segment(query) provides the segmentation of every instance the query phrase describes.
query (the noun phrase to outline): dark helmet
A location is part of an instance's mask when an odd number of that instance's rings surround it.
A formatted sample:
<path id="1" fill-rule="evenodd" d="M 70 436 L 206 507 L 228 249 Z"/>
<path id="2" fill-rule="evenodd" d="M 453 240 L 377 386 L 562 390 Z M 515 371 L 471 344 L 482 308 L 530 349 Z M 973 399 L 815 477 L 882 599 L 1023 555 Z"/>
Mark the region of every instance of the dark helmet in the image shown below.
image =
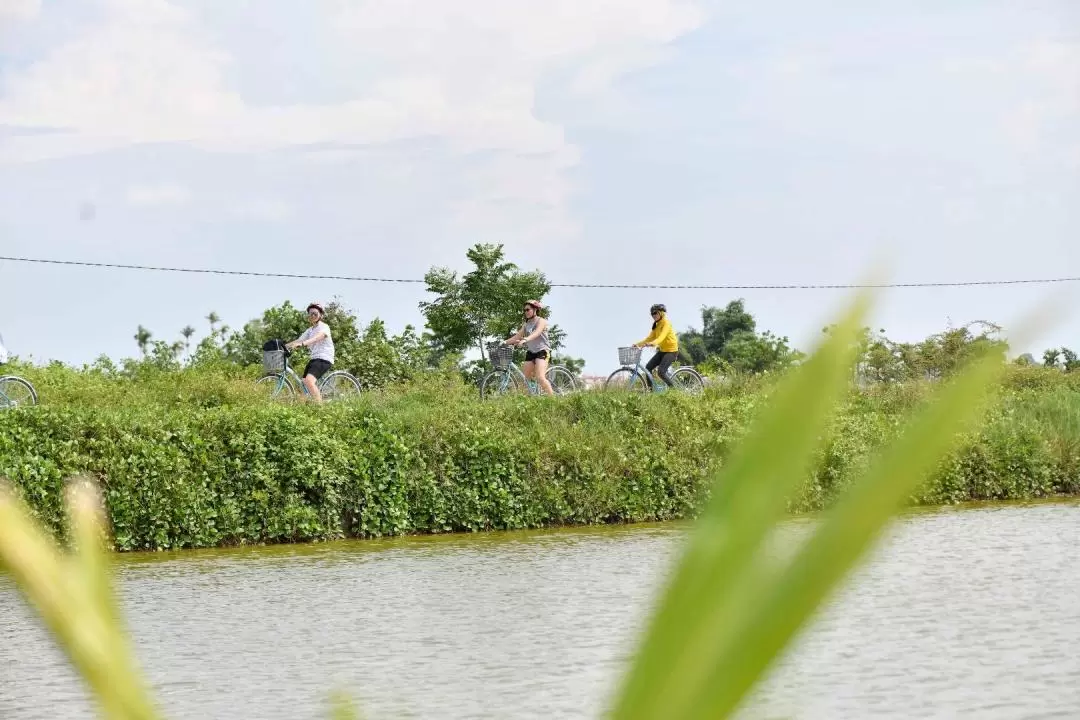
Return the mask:
<path id="1" fill-rule="evenodd" d="M 654 314 L 658 312 L 666 313 L 666 306 L 663 304 L 655 304 L 650 307 L 650 315 Z"/>

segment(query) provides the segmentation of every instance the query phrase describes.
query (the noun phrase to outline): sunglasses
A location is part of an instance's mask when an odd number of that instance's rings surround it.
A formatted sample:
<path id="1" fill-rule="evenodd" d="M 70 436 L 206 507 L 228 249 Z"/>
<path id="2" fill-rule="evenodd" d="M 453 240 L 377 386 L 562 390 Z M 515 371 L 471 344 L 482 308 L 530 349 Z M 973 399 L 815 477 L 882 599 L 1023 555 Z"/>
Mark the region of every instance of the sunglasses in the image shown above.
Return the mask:
<path id="1" fill-rule="evenodd" d="M 311 310 L 307 313 L 309 317 L 315 317 L 319 316 L 320 313 L 316 310 Z"/>

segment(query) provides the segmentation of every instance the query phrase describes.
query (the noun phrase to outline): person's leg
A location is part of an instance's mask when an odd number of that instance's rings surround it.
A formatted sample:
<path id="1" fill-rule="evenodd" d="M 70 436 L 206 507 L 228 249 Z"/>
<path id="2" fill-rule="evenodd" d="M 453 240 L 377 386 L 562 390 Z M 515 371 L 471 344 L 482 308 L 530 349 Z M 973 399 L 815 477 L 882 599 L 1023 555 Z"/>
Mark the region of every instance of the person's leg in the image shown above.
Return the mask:
<path id="1" fill-rule="evenodd" d="M 671 373 L 670 368 L 677 356 L 677 353 L 669 352 L 657 355 L 662 355 L 659 365 L 659 376 L 669 388 L 675 388 Z"/>
<path id="2" fill-rule="evenodd" d="M 656 351 L 645 367 L 646 375 L 651 384 L 652 381 L 652 376 L 654 372 L 660 364 L 664 354 L 658 351 Z"/>
<path id="3" fill-rule="evenodd" d="M 308 392 L 312 397 L 316 403 L 322 403 L 322 398 L 317 383 L 317 378 L 311 374 L 306 374 L 303 379 L 304 384 Z"/>
<path id="4" fill-rule="evenodd" d="M 548 363 L 547 354 L 545 353 L 533 361 L 533 367 L 535 376 L 539 385 L 547 395 L 554 395 L 554 391 L 546 375 Z"/>
<path id="5" fill-rule="evenodd" d="M 318 380 L 326 371 L 330 365 L 324 361 L 312 360 L 307 365 L 304 372 L 303 382 L 308 392 L 316 403 L 322 403 L 322 398 L 321 393 L 318 387 Z"/>

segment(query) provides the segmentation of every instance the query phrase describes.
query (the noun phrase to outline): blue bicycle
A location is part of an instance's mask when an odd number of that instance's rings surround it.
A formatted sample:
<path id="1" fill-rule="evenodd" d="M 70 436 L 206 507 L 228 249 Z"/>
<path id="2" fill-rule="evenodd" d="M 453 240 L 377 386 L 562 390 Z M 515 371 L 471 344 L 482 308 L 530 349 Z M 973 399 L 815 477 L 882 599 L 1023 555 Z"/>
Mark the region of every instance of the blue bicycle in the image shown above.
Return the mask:
<path id="1" fill-rule="evenodd" d="M 527 379 L 524 374 L 513 361 L 513 348 L 501 342 L 494 342 L 487 345 L 490 361 L 495 369 L 480 380 L 480 394 L 482 398 L 525 391 L 528 395 L 537 395 L 542 392 L 535 381 Z M 564 395 L 574 392 L 578 389 L 578 384 L 570 370 L 561 365 L 549 365 L 545 375 L 556 395 Z"/>
<path id="2" fill-rule="evenodd" d="M 285 349 L 285 343 L 280 340 L 271 340 L 264 346 L 263 357 L 264 376 L 256 381 L 256 386 L 271 398 L 276 400 L 293 401 L 298 394 L 310 396 L 308 390 L 297 373 L 289 366 L 288 358 L 292 351 Z M 323 376 L 316 384 L 324 401 L 328 402 L 358 396 L 361 392 L 360 384 L 354 376 L 344 370 L 335 370 Z"/>
<path id="3" fill-rule="evenodd" d="M 641 362 L 642 348 L 636 347 L 622 347 L 618 349 L 621 367 L 613 372 L 604 383 L 605 390 L 621 390 L 635 392 L 661 392 L 667 389 L 666 383 L 654 379 Z M 682 366 L 670 372 L 675 388 L 693 394 L 698 394 L 704 391 L 704 378 L 691 366 Z"/>

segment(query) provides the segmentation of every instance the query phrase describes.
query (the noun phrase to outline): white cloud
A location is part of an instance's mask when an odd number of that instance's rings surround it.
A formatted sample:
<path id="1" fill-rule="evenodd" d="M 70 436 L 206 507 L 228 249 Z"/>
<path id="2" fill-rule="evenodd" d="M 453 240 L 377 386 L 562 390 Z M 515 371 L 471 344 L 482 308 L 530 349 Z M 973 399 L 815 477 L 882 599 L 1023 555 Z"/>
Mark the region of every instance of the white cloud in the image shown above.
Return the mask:
<path id="1" fill-rule="evenodd" d="M 185 187 L 174 184 L 160 184 L 156 185 L 135 185 L 128 188 L 126 194 L 126 198 L 129 204 L 135 206 L 152 207 L 156 206 L 185 205 L 191 198 L 191 192 Z"/>
<path id="2" fill-rule="evenodd" d="M 638 66 L 649 49 L 668 42 L 701 22 L 700 13 L 689 0 L 557 0 L 542 4 L 520 0 L 475 0 L 465 3 L 377 1 L 360 5 L 342 3 L 334 8 L 338 40 L 377 57 L 383 73 L 364 96 L 328 105 L 251 106 L 225 82 L 230 57 L 202 39 L 195 16 L 163 0 L 102 0 L 106 16 L 96 25 L 25 70 L 4 76 L 0 123 L 23 126 L 67 128 L 70 137 L 13 141 L 0 154 L 7 161 L 148 142 L 185 142 L 216 150 L 247 150 L 311 143 L 375 143 L 432 135 L 450 139 L 460 150 L 495 149 L 561 155 L 567 148 L 560 128 L 535 118 L 535 85 L 542 75 L 576 61 L 583 76 L 615 77 L 621 68 Z"/>
<path id="3" fill-rule="evenodd" d="M 0 31 L 2 31 L 8 23 L 25 22 L 35 19 L 39 14 L 41 7 L 41 0 L 0 0 Z"/>
<path id="4" fill-rule="evenodd" d="M 65 132 L 9 138 L 0 143 L 0 164 L 97 152 L 142 143 L 181 143 L 216 152 L 254 152 L 307 144 L 329 146 L 319 161 L 331 160 L 334 146 L 370 146 L 417 138 L 438 138 L 454 154 L 494 151 L 505 155 L 474 175 L 477 190 L 457 208 L 459 220 L 511 201 L 544 208 L 560 217 L 571 189 L 564 170 L 578 163 L 579 153 L 567 140 L 560 124 L 537 117 L 536 95 L 541 79 L 560 77 L 577 93 L 603 93 L 620 74 L 658 62 L 664 46 L 704 22 L 697 0 L 465 0 L 373 0 L 362 4 L 333 0 L 312 7 L 311 12 L 328 12 L 329 37 L 319 38 L 376 75 L 367 86 L 336 103 L 268 105 L 250 104 L 229 82 L 233 57 L 208 41 L 196 15 L 165 0 L 98 0 L 103 12 L 95 24 L 24 69 L 8 71 L 0 80 L 0 125 L 59 128 Z M 552 220 L 566 228 L 565 217 Z"/>

